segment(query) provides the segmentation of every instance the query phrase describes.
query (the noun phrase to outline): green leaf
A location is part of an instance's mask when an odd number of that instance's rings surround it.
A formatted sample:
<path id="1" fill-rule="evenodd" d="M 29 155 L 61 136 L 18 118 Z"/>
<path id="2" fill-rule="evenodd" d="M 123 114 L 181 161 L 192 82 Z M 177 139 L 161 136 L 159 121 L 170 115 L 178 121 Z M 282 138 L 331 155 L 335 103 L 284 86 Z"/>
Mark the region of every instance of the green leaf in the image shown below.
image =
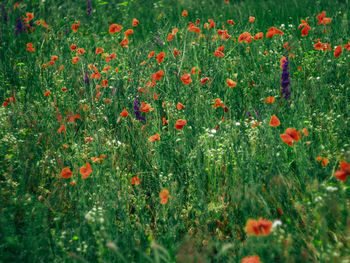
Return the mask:
<path id="1" fill-rule="evenodd" d="M 128 5 L 128 1 L 125 1 L 125 2 L 118 4 L 121 6 L 127 6 Z"/>

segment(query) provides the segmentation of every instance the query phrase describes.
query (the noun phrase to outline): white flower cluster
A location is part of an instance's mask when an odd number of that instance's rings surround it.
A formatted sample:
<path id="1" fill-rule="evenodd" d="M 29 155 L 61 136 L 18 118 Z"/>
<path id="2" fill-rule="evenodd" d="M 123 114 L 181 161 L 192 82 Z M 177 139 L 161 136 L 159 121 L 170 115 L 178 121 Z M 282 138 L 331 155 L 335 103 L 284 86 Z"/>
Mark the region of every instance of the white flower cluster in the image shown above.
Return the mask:
<path id="1" fill-rule="evenodd" d="M 103 212 L 103 211 L 102 207 L 97 207 L 99 208 L 94 207 L 85 215 L 85 219 L 90 223 L 95 222 L 104 223 Z"/>

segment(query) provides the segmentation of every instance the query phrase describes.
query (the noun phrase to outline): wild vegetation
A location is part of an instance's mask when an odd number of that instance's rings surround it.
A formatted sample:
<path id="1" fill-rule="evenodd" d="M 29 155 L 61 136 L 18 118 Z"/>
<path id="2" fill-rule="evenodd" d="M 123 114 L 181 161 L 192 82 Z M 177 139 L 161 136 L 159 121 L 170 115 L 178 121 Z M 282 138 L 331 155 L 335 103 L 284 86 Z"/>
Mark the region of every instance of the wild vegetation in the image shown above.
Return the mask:
<path id="1" fill-rule="evenodd" d="M 0 177 L 0 262 L 240 262 L 244 263 L 273 262 L 350 262 L 350 256 L 350 164 L 350 105 L 350 71 L 349 2 L 324 0 L 264 1 L 205 0 L 201 1 L 177 0 L 74 1 L 30 0 L 17 2 L 8 0 L 1 3 L 0 26 Z"/>

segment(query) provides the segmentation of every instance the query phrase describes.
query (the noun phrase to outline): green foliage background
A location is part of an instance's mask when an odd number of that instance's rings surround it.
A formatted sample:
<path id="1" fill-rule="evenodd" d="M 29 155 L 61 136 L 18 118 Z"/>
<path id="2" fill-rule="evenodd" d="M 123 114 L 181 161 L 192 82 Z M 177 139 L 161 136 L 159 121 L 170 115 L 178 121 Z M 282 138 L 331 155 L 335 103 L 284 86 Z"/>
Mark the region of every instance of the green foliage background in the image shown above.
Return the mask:
<path id="1" fill-rule="evenodd" d="M 334 46 L 347 44 L 349 40 L 349 1 L 252 1 L 178 1 L 174 0 L 92 1 L 92 13 L 88 17 L 86 1 L 23 1 L 15 10 L 13 1 L 3 2 L 8 18 L 8 23 L 1 15 L 0 101 L 15 95 L 17 101 L 0 109 L 0 262 L 239 262 L 247 255 L 259 255 L 262 262 L 347 262 L 350 253 L 349 180 L 344 183 L 332 176 L 341 161 L 349 161 L 350 109 L 349 54 L 346 50 L 336 59 L 332 52 L 314 50 L 314 39 Z M 280 58 L 288 54 L 282 47 L 287 40 L 295 57 L 290 59 L 291 93 L 293 102 L 290 107 L 280 94 Z M 245 226 L 248 219 L 260 217 L 272 221 L 280 220 L 282 224 L 265 237 L 246 235 Z M 101 88 L 101 98 L 95 100 L 97 81 L 90 79 L 90 86 L 83 82 L 91 62 L 100 69 L 108 65 L 113 68 L 103 76 L 117 92 L 113 95 L 109 87 Z M 17 18 L 23 18 L 28 11 L 34 13 L 34 21 L 42 19 L 50 26 L 49 30 L 34 24 L 36 31 L 14 35 Z M 144 115 L 147 119 L 144 131 L 132 113 L 135 96 L 154 107 L 154 111 Z M 280 135 L 288 127 L 308 130 L 309 134 L 290 147 L 281 141 Z M 161 69 L 165 72 L 163 79 L 148 93 L 138 94 L 137 90 L 150 75 Z M 190 71 L 194 66 L 201 70 L 201 77 L 210 77 L 211 82 L 202 86 L 195 74 L 190 85 L 184 85 L 178 76 Z M 69 113 L 80 113 L 81 119 L 67 125 L 67 133 L 58 133 L 57 112 L 66 118 Z M 101 153 L 108 157 L 100 163 L 92 163 L 93 172 L 88 179 L 81 179 L 79 168 Z M 124 30 L 130 28 L 133 17 L 140 21 L 126 49 L 120 46 Z M 264 39 L 247 43 L 237 43 L 238 36 L 245 31 L 252 33 L 264 32 Z M 87 51 L 76 65 L 71 64 L 74 53 L 68 48 L 73 43 Z M 165 61 L 160 64 L 146 58 L 151 50 L 166 52 Z M 188 23 L 198 20 L 204 37 L 197 41 L 197 35 L 187 30 Z M 333 20 L 329 26 L 317 25 L 316 15 L 324 11 Z M 210 41 L 224 24 L 232 39 Z M 109 63 L 94 51 L 102 46 L 108 54 L 115 52 L 118 57 Z M 307 19 L 312 29 L 307 37 L 301 37 L 299 26 L 301 19 Z M 284 35 L 266 39 L 265 34 L 272 25 L 284 31 Z M 168 188 L 171 197 L 166 205 L 159 204 L 159 191 Z M 220 98 L 229 109 L 228 113 L 212 107 L 215 98 Z M 119 34 L 111 35 L 107 31 L 112 22 L 124 26 Z M 74 174 L 70 179 L 62 179 L 60 174 L 63 167 L 70 167 Z M 173 127 L 177 119 L 186 119 L 188 124 L 180 132 Z M 213 57 L 214 50 L 221 45 L 225 46 L 225 58 Z M 274 113 L 281 121 L 280 127 L 269 127 L 269 120 Z M 212 18 L 216 24 L 216 30 L 205 30 L 202 25 Z M 180 31 L 172 42 L 167 42 L 166 37 L 176 26 Z M 55 66 L 43 68 L 53 55 L 59 56 Z M 325 167 L 315 160 L 317 156 L 329 158 L 329 164 Z M 227 77 L 237 82 L 235 89 L 226 86 Z M 263 99 L 273 95 L 277 101 L 273 104 L 266 104 Z M 150 143 L 148 137 L 160 133 L 161 140 Z M 136 175 L 142 183 L 135 187 L 129 180 Z M 77 33 L 72 32 L 71 25 L 79 20 L 80 26 Z M 33 43 L 36 51 L 31 53 L 26 50 L 26 43 Z M 120 113 L 125 107 L 129 113 L 129 118 L 121 118 Z M 176 60 L 172 55 L 174 47 L 182 52 Z M 175 110 L 178 101 L 187 107 L 181 111 Z M 231 27 L 225 22 L 231 18 L 237 23 Z M 168 118 L 169 125 L 162 126 L 162 117 Z M 185 8 L 190 14 L 185 18 L 180 15 Z M 153 92 L 161 95 L 159 100 L 153 100 Z M 250 15 L 257 19 L 254 23 L 247 22 Z M 94 142 L 86 143 L 85 137 L 92 137 Z M 161 46 L 155 42 L 158 38 L 166 44 Z M 250 127 L 256 122 L 261 123 L 257 128 Z M 48 90 L 52 93 L 47 97 L 42 94 Z M 81 110 L 85 104 L 89 111 Z M 65 67 L 59 72 L 59 64 Z M 139 65 L 146 60 L 146 66 Z"/>

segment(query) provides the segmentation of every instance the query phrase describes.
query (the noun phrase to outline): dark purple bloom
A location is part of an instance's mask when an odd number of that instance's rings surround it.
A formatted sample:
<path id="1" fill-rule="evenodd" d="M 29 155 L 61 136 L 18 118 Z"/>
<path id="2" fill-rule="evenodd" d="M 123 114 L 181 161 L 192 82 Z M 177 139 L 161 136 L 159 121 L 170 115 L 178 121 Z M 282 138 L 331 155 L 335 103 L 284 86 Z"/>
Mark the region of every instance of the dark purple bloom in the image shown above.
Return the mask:
<path id="1" fill-rule="evenodd" d="M 3 18 L 5 23 L 7 24 L 8 20 L 8 16 L 4 5 L 3 4 L 1 10 L 2 8 L 2 12 Z"/>
<path id="2" fill-rule="evenodd" d="M 87 86 L 91 85 L 90 84 L 89 77 L 89 74 L 91 73 L 87 72 L 84 77 L 84 81 Z"/>
<path id="3" fill-rule="evenodd" d="M 136 99 L 134 101 L 134 109 L 135 111 L 133 113 L 139 121 L 146 121 L 146 118 L 141 115 L 140 108 L 141 103 Z"/>
<path id="4" fill-rule="evenodd" d="M 163 46 L 164 44 L 161 40 L 160 36 L 154 36 L 155 41 L 152 45 L 154 46 L 158 44 L 158 45 Z"/>
<path id="5" fill-rule="evenodd" d="M 24 26 L 20 17 L 18 17 L 16 23 L 15 32 L 15 36 L 16 36 L 20 33 L 24 33 L 25 31 L 25 30 Z"/>
<path id="6" fill-rule="evenodd" d="M 87 15 L 90 15 L 92 11 L 92 4 L 90 0 L 87 0 Z"/>
<path id="7" fill-rule="evenodd" d="M 291 95 L 291 93 L 289 89 L 290 81 L 290 79 L 288 69 L 288 57 L 285 58 L 283 65 L 283 69 L 281 79 L 281 86 L 282 88 L 281 93 L 285 100 L 286 100 L 290 99 Z"/>

